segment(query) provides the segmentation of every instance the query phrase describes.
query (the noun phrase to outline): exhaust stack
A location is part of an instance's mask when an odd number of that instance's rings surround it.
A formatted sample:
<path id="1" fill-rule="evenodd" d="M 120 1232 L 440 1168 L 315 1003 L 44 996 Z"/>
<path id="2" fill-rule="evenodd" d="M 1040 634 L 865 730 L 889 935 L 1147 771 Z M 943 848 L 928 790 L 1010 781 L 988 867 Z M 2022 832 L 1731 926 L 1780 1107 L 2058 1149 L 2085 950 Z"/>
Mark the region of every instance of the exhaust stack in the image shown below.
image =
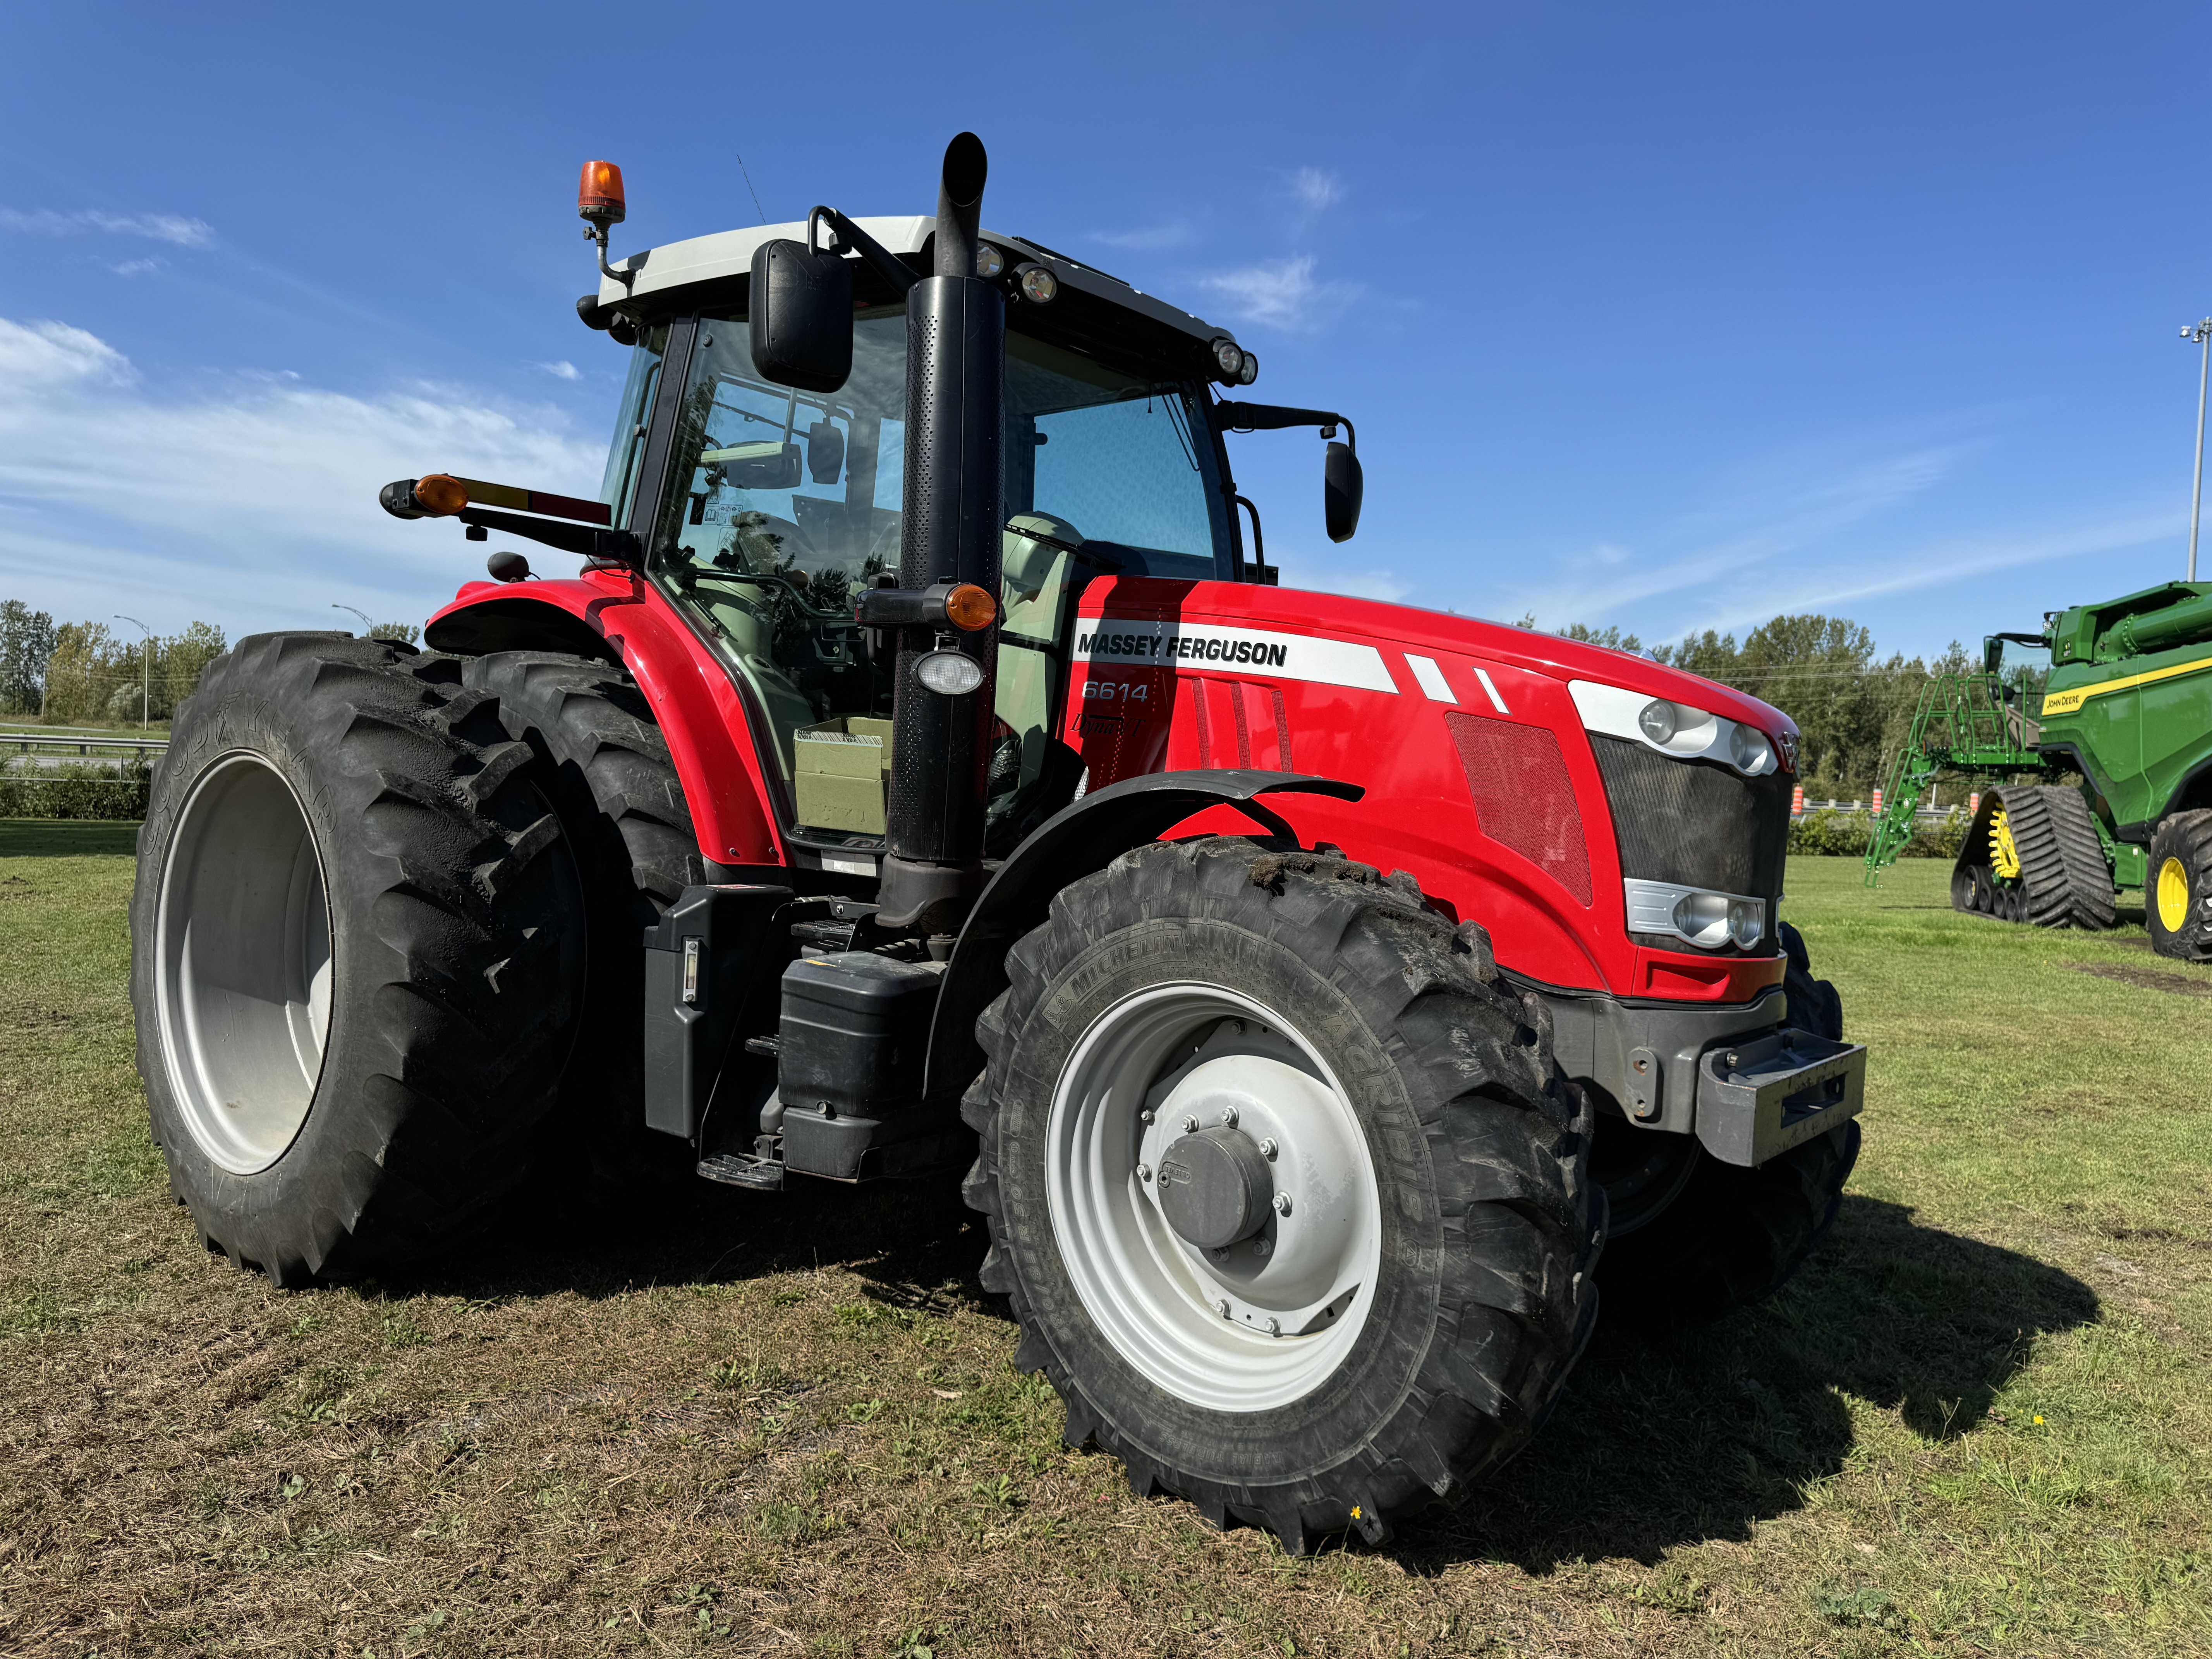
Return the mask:
<path id="1" fill-rule="evenodd" d="M 1001 586 L 1002 531 L 1001 416 L 1005 349 L 1005 301 L 995 286 L 975 275 L 981 201 L 988 167 L 984 145 L 973 133 L 962 132 L 948 146 L 943 161 L 933 274 L 915 284 L 907 295 L 907 403 L 899 586 L 910 592 L 943 583 L 977 585 L 996 598 Z M 910 628 L 899 630 L 892 708 L 897 738 L 891 775 L 878 920 L 886 927 L 928 933 L 954 932 L 980 887 L 998 629 L 995 624 L 973 634 Z M 933 650 L 957 651 L 975 659 L 982 678 L 974 690 L 951 696 L 929 690 L 915 675 L 916 663 Z"/>

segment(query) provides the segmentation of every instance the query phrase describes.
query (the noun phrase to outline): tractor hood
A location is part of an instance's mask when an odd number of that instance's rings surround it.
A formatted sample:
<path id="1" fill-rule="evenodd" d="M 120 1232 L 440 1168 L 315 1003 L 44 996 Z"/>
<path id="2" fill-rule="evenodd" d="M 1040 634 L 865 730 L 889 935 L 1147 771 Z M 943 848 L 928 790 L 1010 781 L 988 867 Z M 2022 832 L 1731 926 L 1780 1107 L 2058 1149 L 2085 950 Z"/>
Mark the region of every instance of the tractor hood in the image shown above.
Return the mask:
<path id="1" fill-rule="evenodd" d="M 1761 701 L 1717 682 L 1634 654 L 1483 619 L 1380 601 L 1245 584 L 1207 583 L 1196 587 L 1146 579 L 1127 578 L 1091 585 L 1080 607 L 1085 616 L 1130 614 L 1168 620 L 1181 616 L 1242 621 L 1253 628 L 1284 627 L 1302 634 L 1359 641 L 1374 647 L 1387 661 L 1401 652 L 1439 653 L 1484 660 L 1568 682 L 1595 683 L 1680 703 L 1762 730 L 1793 757 L 1799 732 L 1790 717 Z"/>

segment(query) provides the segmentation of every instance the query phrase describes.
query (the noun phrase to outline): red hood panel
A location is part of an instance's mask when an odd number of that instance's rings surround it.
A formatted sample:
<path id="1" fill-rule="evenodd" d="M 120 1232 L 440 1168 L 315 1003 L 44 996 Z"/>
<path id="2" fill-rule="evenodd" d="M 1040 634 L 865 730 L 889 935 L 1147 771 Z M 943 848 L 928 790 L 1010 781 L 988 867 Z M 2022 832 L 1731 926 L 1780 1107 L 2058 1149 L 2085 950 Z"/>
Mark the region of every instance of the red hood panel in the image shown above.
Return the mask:
<path id="1" fill-rule="evenodd" d="M 1793 720 L 1782 711 L 1725 685 L 1637 655 L 1482 619 L 1380 601 L 1241 583 L 1184 583 L 1158 579 L 1128 577 L 1097 581 L 1085 590 L 1079 610 L 1085 617 L 1111 612 L 1149 618 L 1188 614 L 1291 627 L 1396 647 L 1462 653 L 1559 678 L 1598 681 L 1648 696 L 1678 701 L 1759 728 L 1772 736 L 1798 733 Z"/>

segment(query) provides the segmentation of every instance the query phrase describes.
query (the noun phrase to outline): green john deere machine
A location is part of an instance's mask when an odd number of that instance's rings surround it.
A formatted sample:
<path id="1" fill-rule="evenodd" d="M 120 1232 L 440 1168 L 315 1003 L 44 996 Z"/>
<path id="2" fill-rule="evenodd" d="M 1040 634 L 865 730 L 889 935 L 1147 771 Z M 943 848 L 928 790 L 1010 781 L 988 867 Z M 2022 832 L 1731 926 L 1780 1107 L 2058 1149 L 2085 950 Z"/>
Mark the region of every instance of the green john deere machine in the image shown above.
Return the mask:
<path id="1" fill-rule="evenodd" d="M 2042 927 L 2098 929 L 2115 925 L 2118 895 L 2141 893 L 2154 950 L 2181 960 L 2212 960 L 2212 583 L 2173 582 L 2111 601 L 2047 614 L 2041 634 L 1997 634 L 1986 640 L 1982 673 L 1935 675 L 1923 690 L 1907 742 L 1893 762 L 1866 870 L 1871 885 L 1911 836 L 1918 799 L 1939 775 L 1987 781 L 1951 877 L 1952 902 L 1958 909 Z"/>

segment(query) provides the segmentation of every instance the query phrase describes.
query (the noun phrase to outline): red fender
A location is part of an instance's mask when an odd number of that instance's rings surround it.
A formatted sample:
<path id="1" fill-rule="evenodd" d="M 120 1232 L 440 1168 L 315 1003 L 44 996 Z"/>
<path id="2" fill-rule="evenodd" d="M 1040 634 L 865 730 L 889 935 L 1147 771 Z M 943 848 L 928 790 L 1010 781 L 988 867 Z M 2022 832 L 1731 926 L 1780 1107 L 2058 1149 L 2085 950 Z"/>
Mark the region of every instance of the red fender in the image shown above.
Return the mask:
<path id="1" fill-rule="evenodd" d="M 767 866 L 790 864 L 744 705 L 728 670 L 653 586 L 630 571 L 601 568 L 572 580 L 467 583 L 425 626 L 426 642 L 465 649 L 525 648 L 550 642 L 532 637 L 530 610 L 543 607 L 553 648 L 568 648 L 556 636 L 571 627 L 551 612 L 580 622 L 605 641 L 640 685 L 667 742 L 696 830 L 702 854 L 711 863 Z"/>

